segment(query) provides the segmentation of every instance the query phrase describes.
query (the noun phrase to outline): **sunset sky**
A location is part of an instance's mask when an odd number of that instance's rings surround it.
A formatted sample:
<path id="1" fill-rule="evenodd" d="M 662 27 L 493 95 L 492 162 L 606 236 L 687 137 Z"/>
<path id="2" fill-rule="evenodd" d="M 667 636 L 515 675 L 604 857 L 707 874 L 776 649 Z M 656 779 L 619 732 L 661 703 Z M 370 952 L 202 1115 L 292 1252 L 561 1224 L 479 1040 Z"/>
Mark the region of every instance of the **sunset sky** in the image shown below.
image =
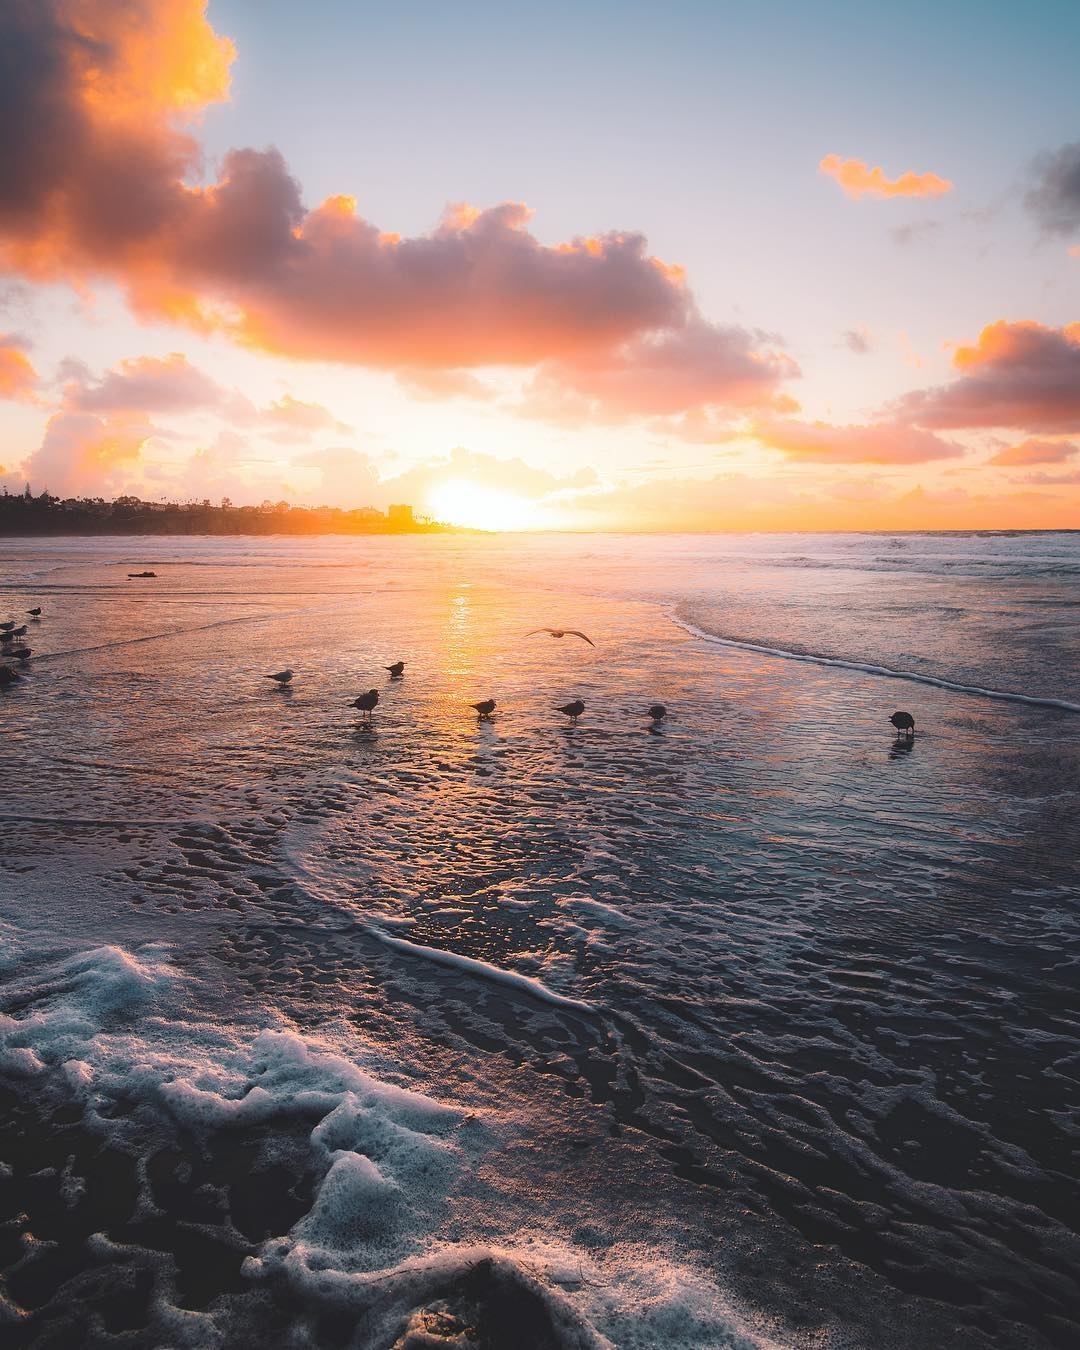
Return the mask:
<path id="1" fill-rule="evenodd" d="M 361 3 L 351 0 L 0 0 L 0 111 L 8 149 L 0 162 L 0 479 L 10 488 L 78 495 L 383 506 L 395 500 L 464 524 L 514 528 L 747 529 L 1080 527 L 1080 5 L 1073 0 L 980 0 L 629 4 Z"/>

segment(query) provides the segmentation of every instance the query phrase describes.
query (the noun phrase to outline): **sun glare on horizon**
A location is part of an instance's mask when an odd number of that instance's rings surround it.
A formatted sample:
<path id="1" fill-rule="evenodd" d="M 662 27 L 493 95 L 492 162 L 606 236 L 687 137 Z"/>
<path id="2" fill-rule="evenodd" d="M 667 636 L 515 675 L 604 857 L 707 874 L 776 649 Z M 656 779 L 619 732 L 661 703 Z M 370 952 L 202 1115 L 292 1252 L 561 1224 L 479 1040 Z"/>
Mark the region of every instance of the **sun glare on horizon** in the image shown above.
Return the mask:
<path id="1" fill-rule="evenodd" d="M 518 494 L 461 479 L 451 479 L 433 485 L 427 503 L 432 516 L 442 523 L 467 528 L 497 531 L 520 531 L 543 528 L 552 524 L 541 505 Z"/>

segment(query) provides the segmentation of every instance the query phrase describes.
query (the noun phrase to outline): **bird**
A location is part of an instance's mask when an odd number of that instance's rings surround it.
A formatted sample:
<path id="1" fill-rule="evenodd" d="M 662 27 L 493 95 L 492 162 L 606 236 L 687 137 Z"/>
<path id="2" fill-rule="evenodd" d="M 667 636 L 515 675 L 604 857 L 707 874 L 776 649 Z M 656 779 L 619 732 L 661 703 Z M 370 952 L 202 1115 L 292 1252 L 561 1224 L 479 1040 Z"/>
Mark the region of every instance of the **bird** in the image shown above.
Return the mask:
<path id="1" fill-rule="evenodd" d="M 359 696 L 350 705 L 360 710 L 367 720 L 371 719 L 372 713 L 379 701 L 379 693 L 377 689 L 371 689 L 366 693 Z"/>
<path id="2" fill-rule="evenodd" d="M 277 673 L 263 676 L 278 683 L 279 687 L 283 688 L 291 682 L 294 672 L 290 668 Z"/>
<path id="3" fill-rule="evenodd" d="M 470 705 L 478 713 L 478 720 L 489 718 L 496 708 L 496 701 L 493 699 L 487 699 Z"/>
<path id="4" fill-rule="evenodd" d="M 13 639 L 23 636 L 28 632 L 28 625 L 24 624 L 9 630 L 9 637 Z"/>
<path id="5" fill-rule="evenodd" d="M 547 627 L 543 627 L 531 631 L 525 635 L 529 636 L 541 633 L 548 633 L 555 638 L 560 639 L 568 635 L 579 637 L 591 646 L 595 647 L 595 643 L 586 635 L 582 632 L 578 630 L 563 630 Z"/>
<path id="6" fill-rule="evenodd" d="M 893 713 L 889 719 L 891 723 L 897 730 L 898 736 L 903 733 L 910 737 L 914 737 L 915 727 L 915 722 L 913 717 L 910 713 L 903 711 L 898 711 Z"/>
<path id="7" fill-rule="evenodd" d="M 586 707 L 582 700 L 578 699 L 567 704 L 559 706 L 555 710 L 562 712 L 570 718 L 571 723 L 576 723 L 579 717 Z"/>
<path id="8" fill-rule="evenodd" d="M 400 678 L 403 674 L 405 666 L 405 662 L 401 661 L 397 661 L 384 668 L 389 671 L 392 679 Z"/>
<path id="9" fill-rule="evenodd" d="M 25 661 L 32 655 L 32 649 L 24 646 L 19 646 L 9 650 L 8 655 L 17 659 Z"/>
<path id="10" fill-rule="evenodd" d="M 648 710 L 648 715 L 654 723 L 659 723 L 667 716 L 667 710 L 665 706 L 661 704 L 653 704 Z"/>
<path id="11" fill-rule="evenodd" d="M 0 665 L 0 689 L 19 681 L 23 678 L 18 672 L 7 665 Z"/>
<path id="12" fill-rule="evenodd" d="M 16 626 L 14 620 L 13 620 L 0 623 L 0 630 L 8 631 L 12 629 Z"/>
<path id="13" fill-rule="evenodd" d="M 31 608 L 26 611 L 28 614 L 36 618 L 41 616 L 42 611 L 41 607 L 34 607 L 36 608 Z"/>

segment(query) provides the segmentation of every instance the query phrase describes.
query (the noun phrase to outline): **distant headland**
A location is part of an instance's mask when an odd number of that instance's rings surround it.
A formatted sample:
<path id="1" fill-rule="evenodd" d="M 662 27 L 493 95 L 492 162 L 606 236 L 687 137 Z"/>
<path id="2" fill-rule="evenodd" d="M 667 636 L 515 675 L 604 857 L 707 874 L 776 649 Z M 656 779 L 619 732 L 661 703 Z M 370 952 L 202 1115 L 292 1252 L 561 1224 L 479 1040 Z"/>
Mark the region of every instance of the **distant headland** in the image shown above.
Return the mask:
<path id="1" fill-rule="evenodd" d="M 110 501 L 100 498 L 60 498 L 45 491 L 35 497 L 28 486 L 22 494 L 0 493 L 0 536 L 45 535 L 257 535 L 452 533 L 458 529 L 417 515 L 409 504 L 390 505 L 385 512 L 369 506 L 352 509 L 294 506 L 284 501 L 253 506 L 235 506 L 226 497 L 217 506 L 206 500 L 195 502 L 148 502 L 133 496 L 122 496 Z"/>

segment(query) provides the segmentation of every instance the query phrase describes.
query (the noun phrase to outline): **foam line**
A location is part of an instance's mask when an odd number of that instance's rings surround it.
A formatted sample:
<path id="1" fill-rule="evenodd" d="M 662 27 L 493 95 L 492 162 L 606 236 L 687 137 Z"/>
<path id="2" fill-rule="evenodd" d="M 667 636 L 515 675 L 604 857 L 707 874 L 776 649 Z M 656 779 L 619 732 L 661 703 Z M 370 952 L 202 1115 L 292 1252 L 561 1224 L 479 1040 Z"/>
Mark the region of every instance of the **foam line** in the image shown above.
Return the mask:
<path id="1" fill-rule="evenodd" d="M 556 993 L 540 981 L 531 977 L 508 971 L 482 961 L 392 936 L 374 924 L 365 924 L 366 929 L 385 945 L 477 976 L 521 990 L 544 1002 L 575 1011 L 592 1014 L 598 1011 L 596 1005 Z"/>
<path id="2" fill-rule="evenodd" d="M 1080 704 L 1052 698 L 1028 695 L 965 684 L 918 673 L 903 671 L 877 665 L 771 647 L 723 637 L 703 630 L 673 614 L 669 614 L 670 621 L 693 635 L 714 644 L 776 657 L 845 669 L 928 685 L 960 693 L 1076 713 L 1080 713 Z"/>

